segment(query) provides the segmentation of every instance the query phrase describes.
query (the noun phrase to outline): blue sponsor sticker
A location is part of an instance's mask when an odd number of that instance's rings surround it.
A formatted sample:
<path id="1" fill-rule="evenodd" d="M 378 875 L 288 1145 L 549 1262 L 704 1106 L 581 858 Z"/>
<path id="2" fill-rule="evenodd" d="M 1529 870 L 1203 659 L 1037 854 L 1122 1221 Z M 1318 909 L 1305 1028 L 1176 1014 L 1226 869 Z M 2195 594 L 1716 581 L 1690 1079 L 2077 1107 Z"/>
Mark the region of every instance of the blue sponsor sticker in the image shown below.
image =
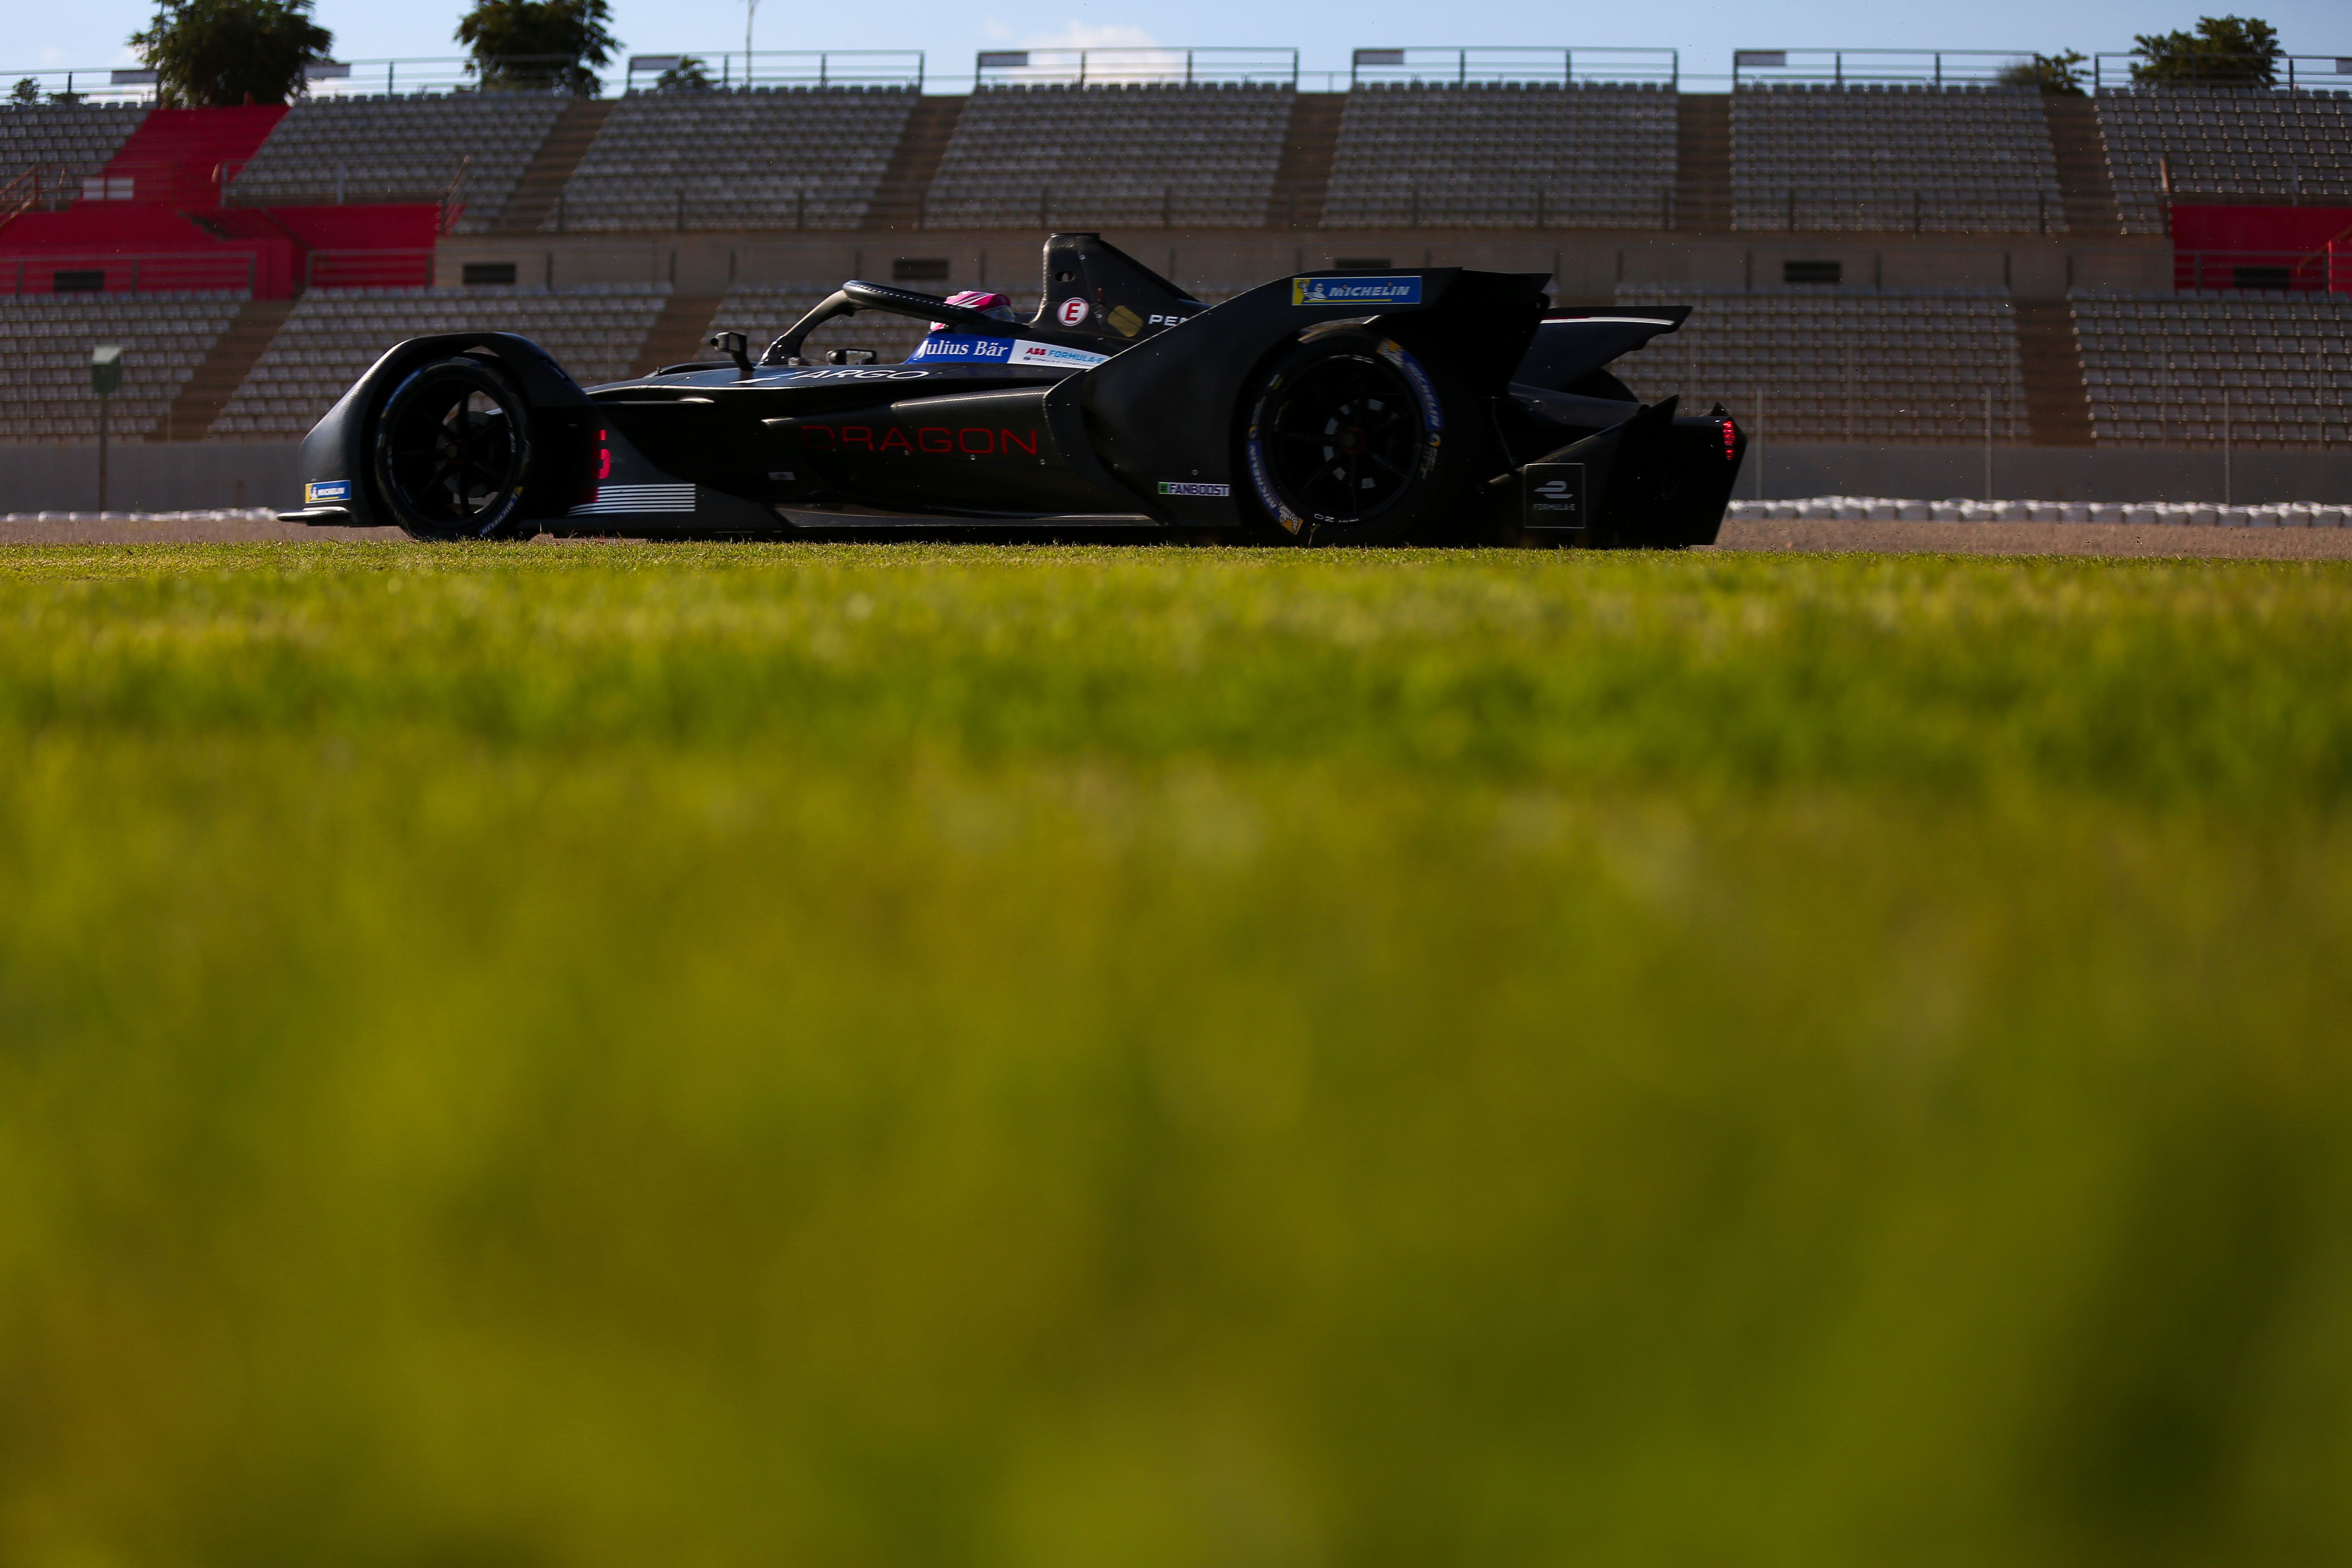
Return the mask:
<path id="1" fill-rule="evenodd" d="M 1230 485 L 1223 483 L 1172 481 L 1160 481 L 1158 485 L 1158 493 L 1162 496 L 1183 497 L 1229 498 L 1231 492 Z"/>
<path id="2" fill-rule="evenodd" d="M 1417 305 L 1423 301 L 1423 278 L 1415 275 L 1393 277 L 1297 277 L 1293 279 L 1293 304 L 1297 306 L 1378 306 Z"/>
<path id="3" fill-rule="evenodd" d="M 1014 341 L 1008 337 L 981 337 L 950 333 L 933 333 L 927 337 L 909 358 L 938 361 L 960 361 L 974 363 L 1005 363 L 1013 357 Z"/>
<path id="4" fill-rule="evenodd" d="M 309 481 L 305 488 L 305 504 L 316 504 L 323 502 L 345 502 L 351 499 L 351 484 L 349 480 Z"/>

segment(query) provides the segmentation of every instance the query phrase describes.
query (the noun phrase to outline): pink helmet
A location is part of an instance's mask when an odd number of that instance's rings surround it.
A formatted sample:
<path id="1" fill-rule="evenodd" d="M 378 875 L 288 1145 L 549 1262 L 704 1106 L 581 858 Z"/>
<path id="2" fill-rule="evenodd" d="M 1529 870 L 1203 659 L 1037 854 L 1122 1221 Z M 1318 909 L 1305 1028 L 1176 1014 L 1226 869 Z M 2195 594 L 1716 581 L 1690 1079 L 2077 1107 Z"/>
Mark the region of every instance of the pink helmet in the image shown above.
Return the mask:
<path id="1" fill-rule="evenodd" d="M 980 311 L 992 317 L 1007 321 L 1014 320 L 1013 302 L 1007 295 L 982 290 L 965 290 L 947 297 L 947 303 Z M 948 330 L 948 323 L 933 321 L 929 328 L 930 331 L 937 332 Z"/>

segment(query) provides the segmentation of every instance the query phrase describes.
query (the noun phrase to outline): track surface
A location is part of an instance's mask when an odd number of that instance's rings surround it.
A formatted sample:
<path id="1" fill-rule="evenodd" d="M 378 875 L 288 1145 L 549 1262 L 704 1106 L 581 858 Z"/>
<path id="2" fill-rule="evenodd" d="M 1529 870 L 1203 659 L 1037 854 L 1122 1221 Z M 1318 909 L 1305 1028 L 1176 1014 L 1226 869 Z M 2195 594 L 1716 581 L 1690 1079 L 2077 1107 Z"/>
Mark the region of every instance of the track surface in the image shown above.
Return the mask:
<path id="1" fill-rule="evenodd" d="M 2286 530 L 2074 523 L 1953 523 L 1946 522 L 1731 520 L 1725 522 L 1717 549 L 1752 552 L 1838 552 L 2302 560 L 2352 559 L 2352 530 Z M 265 512 L 99 516 L 0 517 L 0 544 L 321 542 L 334 540 L 403 541 L 396 529 L 336 529 L 282 523 Z"/>

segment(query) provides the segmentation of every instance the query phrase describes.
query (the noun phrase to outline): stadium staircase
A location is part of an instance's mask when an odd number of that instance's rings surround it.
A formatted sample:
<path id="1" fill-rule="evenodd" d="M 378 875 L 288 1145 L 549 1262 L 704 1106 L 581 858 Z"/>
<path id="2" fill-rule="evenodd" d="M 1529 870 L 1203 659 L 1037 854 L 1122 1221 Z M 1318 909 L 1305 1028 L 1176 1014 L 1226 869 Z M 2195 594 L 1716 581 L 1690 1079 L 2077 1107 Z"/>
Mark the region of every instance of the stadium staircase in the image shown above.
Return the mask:
<path id="1" fill-rule="evenodd" d="M 2094 433 L 2084 364 L 2070 303 L 2063 301 L 2016 301 L 2013 305 L 2030 441 L 2034 447 L 2090 447 Z"/>
<path id="2" fill-rule="evenodd" d="M 2086 237 L 2121 237 L 2123 230 L 2095 105 L 2091 100 L 2045 95 L 2042 101 L 2069 234 Z"/>
<path id="3" fill-rule="evenodd" d="M 619 100 L 579 98 L 569 103 L 534 155 L 489 232 L 499 235 L 536 235 Z"/>
<path id="4" fill-rule="evenodd" d="M 176 442 L 197 441 L 207 437 L 215 419 L 274 339 L 294 308 L 293 300 L 247 300 L 235 321 L 220 336 L 170 406 L 164 424 L 165 438 Z"/>
<path id="5" fill-rule="evenodd" d="M 940 95 L 922 97 L 913 110 L 868 207 L 867 227 L 885 230 L 922 228 L 925 200 L 968 101 L 966 97 Z"/>
<path id="6" fill-rule="evenodd" d="M 1296 98 L 1275 179 L 1274 212 L 1288 227 L 1310 229 L 1321 226 L 1326 197 L 1339 142 L 1346 96 L 1340 92 L 1300 93 Z"/>
<path id="7" fill-rule="evenodd" d="M 719 296 L 672 294 L 651 327 L 628 373 L 632 378 L 648 375 L 663 365 L 686 363 L 709 357 L 707 340 L 722 302 Z"/>
<path id="8" fill-rule="evenodd" d="M 1731 101 L 1728 94 L 1683 94 L 1676 99 L 1676 176 L 1674 227 L 1679 230 L 1726 231 L 1733 226 Z"/>

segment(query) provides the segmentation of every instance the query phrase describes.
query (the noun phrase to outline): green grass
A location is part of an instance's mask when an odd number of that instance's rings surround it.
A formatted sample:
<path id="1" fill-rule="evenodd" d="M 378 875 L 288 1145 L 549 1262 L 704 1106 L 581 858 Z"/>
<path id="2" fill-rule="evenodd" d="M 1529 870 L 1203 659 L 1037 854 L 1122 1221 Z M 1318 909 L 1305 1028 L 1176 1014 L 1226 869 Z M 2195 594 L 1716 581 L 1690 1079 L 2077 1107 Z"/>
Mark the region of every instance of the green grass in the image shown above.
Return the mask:
<path id="1" fill-rule="evenodd" d="M 782 547 L 319 548 L 17 550 L 0 559 L 0 1562 L 72 1568 L 848 1564 L 1039 1568 L 1554 1564 L 2304 1564 L 2352 1549 L 2352 567 L 1923 559 Z"/>

